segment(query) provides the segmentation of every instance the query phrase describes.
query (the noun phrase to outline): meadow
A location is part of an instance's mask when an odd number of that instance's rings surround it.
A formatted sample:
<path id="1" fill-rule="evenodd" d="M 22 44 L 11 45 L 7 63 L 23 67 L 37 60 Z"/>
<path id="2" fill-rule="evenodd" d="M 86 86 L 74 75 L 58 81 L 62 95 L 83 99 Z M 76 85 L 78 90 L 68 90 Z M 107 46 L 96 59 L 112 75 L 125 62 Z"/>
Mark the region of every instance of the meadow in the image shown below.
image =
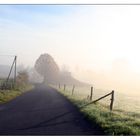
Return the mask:
<path id="1" fill-rule="evenodd" d="M 124 93 L 120 93 L 116 91 L 115 92 L 115 97 L 114 97 L 115 99 L 113 107 L 113 110 L 121 110 L 129 112 L 135 112 L 140 113 L 140 95 L 131 95 Z M 84 87 L 77 86 L 76 88 L 75 86 L 73 97 L 76 98 L 77 98 L 81 100 L 87 99 L 88 96 L 90 96 L 91 88 L 90 86 L 82 86 Z M 111 92 L 113 90 L 106 90 L 98 89 L 93 87 L 93 96 L 92 100 L 95 100 Z M 110 98 L 112 97 L 109 96 L 99 101 L 99 103 L 100 103 L 106 106 L 109 106 L 110 102 Z M 72 90 L 73 86 L 66 86 L 65 90 L 65 94 L 68 95 L 72 95 Z M 64 91 L 64 86 L 61 86 L 60 90 L 63 91 Z M 58 87 L 55 88 L 59 89 Z"/>
<path id="2" fill-rule="evenodd" d="M 140 106 L 139 97 L 135 95 L 129 95 L 117 92 L 115 92 L 115 99 L 113 109 L 113 111 L 109 111 L 110 99 L 112 97 L 108 96 L 109 97 L 103 99 L 97 103 L 96 104 L 92 104 L 84 108 L 80 109 L 81 106 L 90 102 L 87 98 L 90 94 L 90 86 L 82 87 L 75 87 L 74 93 L 72 96 L 72 86 L 66 86 L 66 87 L 64 92 L 64 86 L 61 86 L 61 88 L 55 86 L 55 88 L 59 91 L 65 96 L 73 103 L 80 108 L 79 109 L 79 110 L 84 113 L 84 114 L 89 120 L 95 124 L 95 123 L 101 127 L 104 131 L 106 135 L 140 135 Z M 93 88 L 93 100 L 97 99 L 102 96 L 111 92 L 112 91 L 106 90 L 104 90 Z"/>

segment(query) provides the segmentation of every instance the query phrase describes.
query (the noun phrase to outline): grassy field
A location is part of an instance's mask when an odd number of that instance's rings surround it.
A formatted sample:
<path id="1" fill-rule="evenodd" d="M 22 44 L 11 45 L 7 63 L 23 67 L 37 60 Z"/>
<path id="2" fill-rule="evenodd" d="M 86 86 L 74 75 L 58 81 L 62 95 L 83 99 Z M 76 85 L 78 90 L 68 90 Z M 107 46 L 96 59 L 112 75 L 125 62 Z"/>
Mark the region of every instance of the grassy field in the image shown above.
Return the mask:
<path id="1" fill-rule="evenodd" d="M 82 109 L 79 110 L 84 113 L 87 118 L 92 122 L 97 123 L 104 131 L 106 135 L 140 135 L 140 108 L 139 110 L 140 105 L 139 100 L 137 97 L 133 96 L 132 97 L 124 94 L 118 93 L 115 92 L 115 101 L 114 108 L 112 112 L 110 112 L 109 107 L 110 101 L 110 97 L 108 97 L 99 102 L 100 103 L 90 105 Z M 67 89 L 64 91 L 62 87 L 59 90 L 57 86 L 57 88 L 62 94 L 68 98 L 75 104 L 79 107 L 84 104 L 88 103 L 87 97 L 90 93 L 90 87 L 79 87 L 75 88 L 74 95 L 72 95 L 72 87 L 70 86 L 65 88 Z M 94 91 L 93 100 L 98 98 L 106 94 L 112 92 L 110 91 L 106 91 L 98 89 L 94 89 Z"/>
<path id="2" fill-rule="evenodd" d="M 121 110 L 129 112 L 133 112 L 136 113 L 134 112 L 140 113 L 140 95 L 129 95 L 124 93 L 120 93 L 116 91 L 115 92 L 115 97 L 114 106 L 114 110 Z M 81 100 L 86 99 L 89 94 L 90 96 L 90 88 L 92 87 L 88 86 L 84 86 L 86 87 L 75 87 L 74 94 L 73 96 L 76 98 L 81 99 Z M 111 92 L 111 90 L 103 90 L 95 88 L 93 88 L 93 100 L 98 99 L 98 98 Z M 109 95 L 108 97 L 103 99 L 104 100 L 99 101 L 100 103 L 105 105 L 108 106 L 109 106 L 110 102 L 110 98 L 111 98 Z M 71 95 L 72 93 L 72 86 L 66 86 L 66 95 Z M 62 92 L 64 88 L 62 86 L 61 88 Z M 59 88 L 57 87 L 56 87 L 57 89 Z"/>

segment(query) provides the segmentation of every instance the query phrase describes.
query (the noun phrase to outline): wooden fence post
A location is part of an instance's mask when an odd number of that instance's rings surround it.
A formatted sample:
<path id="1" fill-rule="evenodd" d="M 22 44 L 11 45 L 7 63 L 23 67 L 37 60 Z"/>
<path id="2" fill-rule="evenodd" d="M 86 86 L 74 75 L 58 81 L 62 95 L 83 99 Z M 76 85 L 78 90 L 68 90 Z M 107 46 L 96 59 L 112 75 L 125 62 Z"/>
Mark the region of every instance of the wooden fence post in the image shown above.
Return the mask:
<path id="1" fill-rule="evenodd" d="M 114 97 L 114 90 L 112 90 L 111 99 L 110 107 L 110 111 L 114 110 L 113 109 Z"/>
<path id="2" fill-rule="evenodd" d="M 89 100 L 89 94 L 87 97 L 87 100 Z"/>
<path id="3" fill-rule="evenodd" d="M 60 88 L 60 82 L 59 84 L 59 90 Z"/>
<path id="4" fill-rule="evenodd" d="M 92 101 L 93 93 L 93 87 L 91 87 L 90 99 L 90 101 Z"/>
<path id="5" fill-rule="evenodd" d="M 73 85 L 72 92 L 72 96 L 74 93 L 75 85 Z"/>
<path id="6" fill-rule="evenodd" d="M 64 92 L 66 88 L 66 87 L 65 83 L 64 86 Z"/>

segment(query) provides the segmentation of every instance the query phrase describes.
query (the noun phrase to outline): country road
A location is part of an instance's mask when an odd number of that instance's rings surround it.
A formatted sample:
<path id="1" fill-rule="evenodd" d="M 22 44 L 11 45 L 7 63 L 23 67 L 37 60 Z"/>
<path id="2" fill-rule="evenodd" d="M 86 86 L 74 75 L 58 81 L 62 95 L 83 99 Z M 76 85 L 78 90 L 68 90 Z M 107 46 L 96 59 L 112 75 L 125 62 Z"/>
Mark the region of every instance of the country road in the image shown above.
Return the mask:
<path id="1" fill-rule="evenodd" d="M 46 87 L 41 85 L 36 87 L 32 90 L 22 94 L 22 95 L 7 103 L 2 105 L 0 105 L 0 135 L 51 135 L 49 136 L 56 135 L 103 135 L 103 133 L 99 128 L 99 127 L 95 125 L 91 125 L 91 123 L 85 119 L 83 115 L 79 112 L 77 108 L 62 95 L 54 89 L 49 87 Z"/>

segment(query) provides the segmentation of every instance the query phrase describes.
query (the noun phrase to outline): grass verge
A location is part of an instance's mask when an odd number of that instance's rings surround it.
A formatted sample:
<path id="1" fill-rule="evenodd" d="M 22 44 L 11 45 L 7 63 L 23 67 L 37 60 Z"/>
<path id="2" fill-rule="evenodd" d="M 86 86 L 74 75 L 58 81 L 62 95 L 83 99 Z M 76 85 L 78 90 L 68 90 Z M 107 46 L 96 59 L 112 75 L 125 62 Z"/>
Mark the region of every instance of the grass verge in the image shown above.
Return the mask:
<path id="1" fill-rule="evenodd" d="M 136 117 L 135 113 L 131 113 L 131 114 L 124 111 L 119 110 L 115 110 L 111 112 L 110 111 L 106 106 L 99 104 L 92 104 L 86 107 L 81 109 L 79 108 L 79 109 L 86 117 L 87 118 L 94 124 L 96 124 L 100 126 L 103 130 L 106 135 L 127 136 L 133 136 L 140 135 L 140 119 Z M 86 100 L 81 100 L 76 96 L 72 96 L 61 90 L 58 91 L 60 92 L 65 96 L 73 103 L 78 107 L 79 107 L 87 103 L 89 102 Z"/>
<path id="2" fill-rule="evenodd" d="M 27 91 L 33 88 L 33 86 L 31 85 L 27 85 L 29 86 L 25 86 L 23 87 L 17 88 L 10 90 L 0 90 L 0 104 L 1 104 L 5 103 L 13 99 L 22 94 L 22 93 Z"/>

